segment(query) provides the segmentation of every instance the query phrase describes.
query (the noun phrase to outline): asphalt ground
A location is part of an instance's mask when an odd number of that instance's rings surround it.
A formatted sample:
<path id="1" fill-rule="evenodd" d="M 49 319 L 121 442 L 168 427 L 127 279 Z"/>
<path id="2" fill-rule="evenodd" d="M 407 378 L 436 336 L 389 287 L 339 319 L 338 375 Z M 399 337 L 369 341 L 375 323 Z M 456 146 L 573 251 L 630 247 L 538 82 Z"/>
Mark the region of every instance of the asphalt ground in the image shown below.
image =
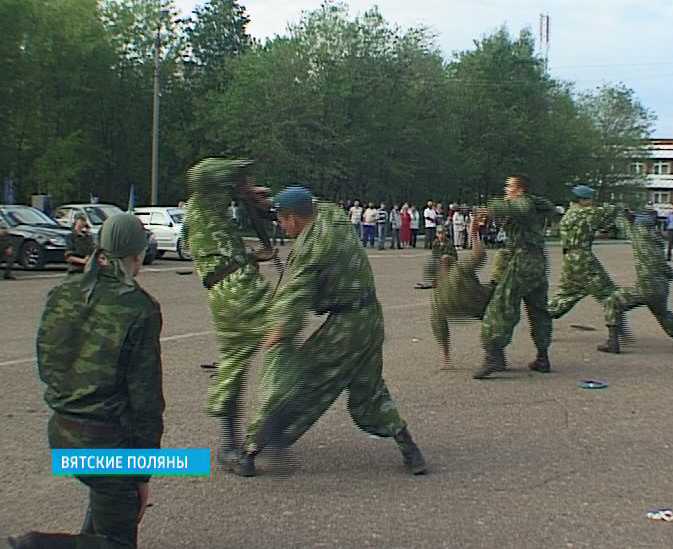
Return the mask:
<path id="1" fill-rule="evenodd" d="M 479 325 L 475 321 L 452 324 L 454 371 L 439 371 L 439 355 L 430 330 L 430 292 L 414 290 L 427 251 L 370 251 L 386 322 L 385 376 L 390 389 L 431 467 L 426 477 L 409 477 L 393 441 L 369 438 L 351 423 L 342 397 L 296 446 L 285 464 L 261 458 L 258 478 L 242 479 L 215 469 L 210 478 L 157 478 L 152 481 L 152 503 L 139 530 L 141 548 L 305 548 L 578 547 L 582 548 L 673 547 L 673 523 L 647 521 L 646 514 L 652 507 L 673 507 L 670 419 L 673 386 L 670 379 L 673 345 L 647 310 L 642 308 L 629 315 L 635 341 L 619 356 L 601 354 L 594 349 L 605 337 L 600 306 L 589 297 L 555 325 L 551 356 L 554 372 L 546 375 L 529 372 L 525 364 L 535 356 L 524 314 L 508 353 L 513 370 L 483 381 L 473 381 L 470 374 L 480 363 Z M 77 531 L 83 521 L 87 490 L 74 479 L 53 477 L 46 437 L 47 410 L 34 364 L 34 337 L 46 294 L 64 273 L 53 269 L 38 274 L 18 272 L 19 281 L 0 283 L 0 317 L 2 324 L 0 403 L 0 535 L 35 529 L 46 531 Z M 216 349 L 205 293 L 195 275 L 179 277 L 175 272 L 191 268 L 189 263 L 164 259 L 143 270 L 138 281 L 160 301 L 164 315 L 163 344 L 164 389 L 167 402 L 164 447 L 215 447 L 218 427 L 203 411 L 209 374 L 198 365 L 214 360 Z M 597 254 L 618 284 L 632 284 L 635 275 L 629 245 L 597 245 Z M 561 256 L 560 247 L 549 247 L 552 290 L 558 282 Z M 576 383 L 588 377 L 609 382 L 607 390 L 583 390 Z M 252 404 L 260 360 L 256 360 L 248 393 Z M 574 323 L 596 330 L 575 329 Z"/>

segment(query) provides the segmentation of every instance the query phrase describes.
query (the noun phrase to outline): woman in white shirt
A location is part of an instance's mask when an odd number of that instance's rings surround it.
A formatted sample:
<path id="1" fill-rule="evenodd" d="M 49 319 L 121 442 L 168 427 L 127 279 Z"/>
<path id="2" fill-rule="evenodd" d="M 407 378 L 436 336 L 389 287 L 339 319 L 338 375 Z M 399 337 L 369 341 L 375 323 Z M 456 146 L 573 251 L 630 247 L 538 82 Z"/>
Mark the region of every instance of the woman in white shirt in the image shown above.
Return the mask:
<path id="1" fill-rule="evenodd" d="M 452 224 L 453 222 L 454 240 L 454 245 L 458 248 L 462 249 L 464 245 L 465 241 L 466 221 L 464 214 L 458 209 L 453 215 Z"/>
<path id="2" fill-rule="evenodd" d="M 349 215 L 351 223 L 359 239 L 362 239 L 362 225 L 363 209 L 360 205 L 359 201 L 355 199 L 354 205 L 350 209 Z"/>

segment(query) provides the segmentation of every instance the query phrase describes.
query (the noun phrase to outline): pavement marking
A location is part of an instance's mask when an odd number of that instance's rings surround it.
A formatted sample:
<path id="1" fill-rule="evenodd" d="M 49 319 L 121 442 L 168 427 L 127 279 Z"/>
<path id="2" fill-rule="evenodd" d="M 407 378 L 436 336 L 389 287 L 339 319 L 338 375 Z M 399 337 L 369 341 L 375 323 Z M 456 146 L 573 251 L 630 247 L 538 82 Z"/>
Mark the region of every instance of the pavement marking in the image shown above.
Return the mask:
<path id="1" fill-rule="evenodd" d="M 162 337 L 160 339 L 161 342 L 170 342 L 213 335 L 216 333 L 212 330 L 207 331 L 193 332 Z M 429 303 L 425 301 L 423 302 L 416 302 L 408 304 L 396 305 L 383 307 L 384 310 L 397 310 L 409 308 L 426 307 Z M 16 365 L 27 363 L 33 363 L 37 360 L 34 356 L 27 358 L 21 358 L 8 361 L 0 362 L 0 367 Z"/>

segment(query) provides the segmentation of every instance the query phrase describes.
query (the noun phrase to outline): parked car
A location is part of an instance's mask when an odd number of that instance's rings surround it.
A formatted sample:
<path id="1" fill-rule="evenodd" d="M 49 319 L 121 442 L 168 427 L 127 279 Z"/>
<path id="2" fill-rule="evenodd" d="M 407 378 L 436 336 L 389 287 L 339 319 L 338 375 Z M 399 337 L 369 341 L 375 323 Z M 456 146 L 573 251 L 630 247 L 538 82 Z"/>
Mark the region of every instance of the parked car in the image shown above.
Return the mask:
<path id="1" fill-rule="evenodd" d="M 150 229 L 156 236 L 158 243 L 158 257 L 161 257 L 164 253 L 168 251 L 177 253 L 181 259 L 188 260 L 192 259 L 188 249 L 187 243 L 183 242 L 182 235 L 182 231 L 185 213 L 183 208 L 169 207 L 136 207 L 134 212 L 141 220 L 146 228 Z"/>
<path id="2" fill-rule="evenodd" d="M 54 213 L 54 217 L 59 224 L 64 227 L 71 228 L 77 215 L 83 214 L 87 219 L 93 235 L 96 237 L 103 223 L 108 217 L 125 212 L 114 204 L 102 204 L 90 203 L 88 204 L 69 204 L 63 205 L 57 208 Z M 148 265 L 152 263 L 157 256 L 158 250 L 158 243 L 156 238 L 152 231 L 146 229 L 148 234 L 148 246 L 145 257 L 144 264 Z"/>
<path id="3" fill-rule="evenodd" d="M 66 246 L 66 239 L 71 231 L 62 227 L 44 213 L 33 207 L 18 205 L 0 205 L 0 226 L 8 228 L 11 234 L 23 237 L 23 241 L 18 256 L 18 261 L 25 269 L 32 270 L 39 269 L 48 263 L 65 263 L 64 255 Z"/>

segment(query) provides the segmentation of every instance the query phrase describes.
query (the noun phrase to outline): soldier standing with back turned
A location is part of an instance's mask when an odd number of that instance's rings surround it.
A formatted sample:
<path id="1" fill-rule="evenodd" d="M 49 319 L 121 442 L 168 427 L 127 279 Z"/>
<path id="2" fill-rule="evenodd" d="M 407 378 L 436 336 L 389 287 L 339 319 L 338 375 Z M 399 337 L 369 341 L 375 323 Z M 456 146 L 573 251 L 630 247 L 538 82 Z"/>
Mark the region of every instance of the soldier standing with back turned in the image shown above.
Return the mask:
<path id="1" fill-rule="evenodd" d="M 143 261 L 147 238 L 139 219 L 129 213 L 109 217 L 101 228 L 100 245 L 85 273 L 70 276 L 49 293 L 37 336 L 37 356 L 40 378 L 46 385 L 45 400 L 53 412 L 48 424 L 48 437 L 51 448 L 159 448 L 162 436 L 164 405 L 160 349 L 161 315 L 159 304 L 134 281 Z M 78 480 L 89 487 L 89 508 L 81 533 L 77 535 L 33 532 L 9 541 L 11 548 L 20 549 L 136 548 L 137 530 L 149 498 L 149 477 L 99 476 L 79 476 Z"/>

